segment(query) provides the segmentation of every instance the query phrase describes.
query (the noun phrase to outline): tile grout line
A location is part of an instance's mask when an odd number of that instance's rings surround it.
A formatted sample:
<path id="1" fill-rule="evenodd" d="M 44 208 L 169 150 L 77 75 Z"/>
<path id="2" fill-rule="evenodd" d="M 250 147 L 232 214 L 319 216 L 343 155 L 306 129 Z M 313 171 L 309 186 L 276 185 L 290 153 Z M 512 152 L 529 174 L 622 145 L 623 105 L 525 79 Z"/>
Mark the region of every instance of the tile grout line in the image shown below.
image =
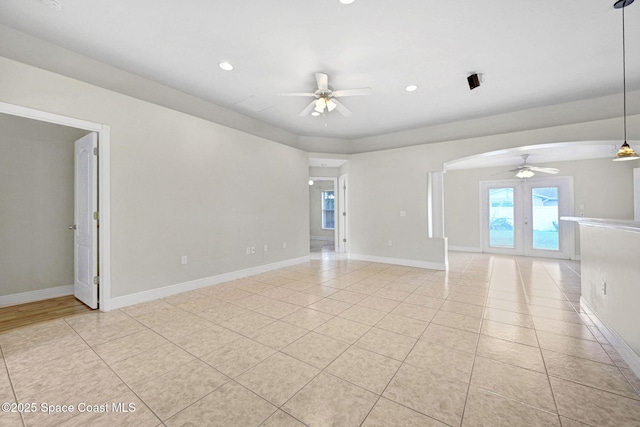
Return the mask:
<path id="1" fill-rule="evenodd" d="M 320 374 L 325 373 L 333 377 L 337 378 L 350 384 L 361 389 L 369 391 L 369 390 L 350 381 L 333 374 L 327 370 L 329 366 L 333 363 L 339 358 L 346 352 L 353 348 L 361 348 L 356 345 L 357 341 L 351 343 L 347 343 L 348 345 L 344 350 L 323 368 L 319 370 L 319 372 L 307 382 L 298 389 L 286 402 L 279 406 L 273 404 L 255 392 L 252 391 L 238 382 L 236 378 L 244 374 L 244 373 L 239 374 L 234 378 L 229 377 L 222 373 L 220 373 L 229 379 L 229 380 L 208 393 L 204 396 L 199 399 L 195 402 L 189 405 L 184 408 L 180 409 L 179 413 L 189 408 L 206 397 L 213 393 L 221 387 L 228 383 L 233 382 L 238 385 L 249 391 L 253 394 L 259 397 L 263 400 L 268 402 L 272 405 L 279 408 L 261 422 L 260 425 L 264 424 L 268 419 L 280 410 L 288 414 L 288 413 L 281 408 L 292 399 L 311 382 L 317 378 Z M 463 424 L 464 420 L 465 411 L 467 407 L 470 394 L 471 386 L 471 382 L 476 361 L 480 337 L 482 336 L 482 328 L 485 322 L 485 315 L 488 309 L 487 305 L 487 301 L 491 293 L 487 292 L 484 297 L 485 303 L 482 310 L 482 315 L 480 319 L 480 323 L 478 337 L 475 344 L 475 350 L 473 356 L 473 360 L 467 390 L 460 423 Z M 407 363 L 406 361 L 408 357 L 414 349 L 417 344 L 420 340 L 419 337 L 413 344 L 410 349 L 404 357 L 399 366 L 389 380 L 384 388 L 380 394 L 376 393 L 377 397 L 373 405 L 364 417 L 361 424 L 365 422 L 367 418 L 371 413 L 378 403 L 383 396 L 382 396 L 398 373 L 401 368 L 407 364 L 407 366 L 414 366 Z M 549 385 L 556 408 L 556 414 L 560 422 L 562 422 L 561 417 L 559 413 L 554 391 L 550 383 L 550 379 L 557 376 L 550 375 L 546 365 L 546 362 L 542 353 L 542 347 L 540 347 L 540 342 L 538 336 L 538 332 L 534 322 L 534 327 L 529 329 L 534 329 L 535 336 L 545 369 L 545 372 L 547 377 L 547 381 Z M 177 344 L 173 340 L 177 337 L 170 339 L 166 337 L 162 334 L 147 326 L 136 318 L 128 313 L 124 312 L 123 313 L 137 322 L 144 326 L 145 330 L 149 330 L 157 334 L 165 339 L 172 344 L 194 357 L 195 359 L 205 363 L 201 358 L 196 356 L 185 348 Z M 134 392 L 128 384 L 122 380 L 118 374 L 112 369 L 110 365 L 105 362 L 97 353 L 93 347 L 89 345 L 89 347 L 97 356 L 114 373 L 131 392 L 145 404 L 151 412 L 159 419 L 160 418 L 138 395 L 138 394 Z M 360 321 L 348 319 L 341 317 L 342 312 L 337 315 L 331 315 L 332 317 L 329 321 L 332 319 L 339 318 L 347 320 L 368 326 L 367 331 L 363 334 L 360 335 L 360 338 L 375 328 L 377 324 L 389 315 L 392 311 L 388 311 L 382 319 L 379 320 L 373 325 L 361 323 Z M 525 284 L 522 275 L 522 271 L 520 263 L 516 260 L 520 282 L 520 286 L 525 290 L 525 298 L 529 309 L 531 305 L 530 302 L 530 295 L 526 291 Z M 380 276 L 385 280 L 389 279 L 393 276 L 394 278 L 386 282 L 385 286 L 376 289 L 380 290 L 388 288 L 395 283 L 401 283 L 399 279 L 403 276 L 396 276 L 388 274 L 384 276 L 384 274 Z M 281 351 L 287 346 L 285 346 L 280 349 L 275 349 L 272 347 L 269 348 L 274 349 L 274 353 L 265 359 L 266 360 L 272 357 L 277 353 L 283 354 L 296 360 L 300 362 L 308 365 L 313 366 L 304 361 L 297 358 L 298 357 L 291 356 Z M 259 344 L 265 345 L 255 340 L 231 329 L 229 329 L 215 322 L 205 319 L 213 324 L 237 334 Z M 546 264 L 542 264 L 545 271 L 547 275 L 551 277 L 556 287 L 560 288 L 563 296 L 568 301 L 563 289 L 557 282 L 555 278 L 551 275 L 546 267 Z M 382 270 L 378 270 L 373 274 L 364 279 L 360 279 L 357 283 L 365 281 L 368 278 L 375 278 L 379 274 L 392 267 L 388 267 Z M 529 405 L 523 402 L 504 396 L 503 396 L 498 393 L 493 393 L 508 399 L 525 405 L 535 409 L 544 411 L 549 412 L 537 407 Z M 566 381 L 592 388 L 593 389 L 602 391 L 611 394 L 617 395 L 619 394 L 605 390 L 601 390 L 595 387 L 589 386 L 575 382 L 571 380 L 566 380 Z M 306 330 L 306 332 L 291 343 L 286 345 L 290 345 L 307 336 L 315 330 Z M 428 415 L 414 409 L 401 404 L 394 401 L 392 402 L 433 419 L 435 419 Z M 622 376 L 630 383 L 629 379 L 624 374 L 619 366 L 614 362 L 613 367 L 614 365 Z M 330 280 L 349 274 L 349 272 L 346 272 L 335 277 L 331 279 L 327 279 L 320 283 L 325 283 Z M 126 335 L 122 337 L 115 338 L 111 340 L 105 342 L 105 343 L 112 342 L 120 338 L 130 336 L 136 333 L 132 333 Z M 66 317 L 64 320 L 71 329 L 78 335 L 81 335 L 75 328 L 66 322 Z M 422 332 L 421 337 L 423 335 L 428 326 L 432 324 L 432 320 L 428 322 L 426 322 L 426 326 Z M 376 351 L 365 349 L 364 350 L 388 358 L 388 356 L 383 355 L 376 352 Z M 225 303 L 237 306 L 233 301 L 219 300 Z M 469 270 L 469 266 L 472 261 L 467 261 L 464 271 Z M 403 304 L 410 296 L 415 290 L 409 294 L 403 301 L 397 304 Z M 248 309 L 241 307 L 251 313 L 260 313 L 252 309 Z M 596 340 L 600 345 L 607 355 L 608 353 L 604 348 L 602 342 Z M 299 306 L 296 312 L 309 307 L 307 306 Z M 492 270 L 490 279 L 495 273 L 494 265 L 492 263 Z M 332 299 L 330 294 L 322 298 L 323 300 Z M 178 308 L 176 304 L 167 302 L 169 304 L 178 309 L 183 310 L 183 309 L 179 307 Z M 350 307 L 354 307 L 358 305 L 358 303 L 352 303 L 348 302 Z M 9 374 L 8 370 L 8 366 L 6 364 L 6 360 L 3 358 L 7 374 Z M 291 324 L 291 323 L 283 321 L 282 319 L 278 319 L 274 318 L 274 322 L 281 321 L 286 323 Z M 15 390 L 12 383 L 11 383 L 12 389 L 17 402 L 17 397 L 15 394 Z M 388 331 L 388 332 L 404 336 L 407 336 L 403 334 L 399 334 L 393 331 Z M 602 363 L 585 358 L 580 358 L 591 361 L 595 363 Z M 207 364 L 207 365 L 212 367 L 216 372 L 221 372 L 211 365 Z M 348 288 L 334 288 L 339 291 L 347 289 Z M 242 314 L 231 317 L 233 318 L 242 316 Z M 267 280 L 270 280 L 272 284 L 273 281 L 270 276 Z M 252 295 L 261 295 L 256 293 L 251 292 Z M 577 308 L 573 307 L 573 311 L 577 312 Z M 88 346 L 88 343 L 80 336 L 80 337 Z M 174 370 L 168 372 L 162 375 L 167 375 Z M 273 299 L 273 301 L 282 301 L 279 299 Z M 469 304 L 465 302 L 457 301 L 463 304 Z M 420 320 L 409 317 L 406 318 L 408 319 Z M 206 326 L 201 329 L 204 330 L 210 326 Z M 26 425 L 24 419 L 22 419 L 23 425 Z M 310 286 L 324 286 L 320 284 L 315 285 Z M 436 310 L 436 313 L 440 311 L 440 307 Z M 0 356 L 2 353 L 2 349 L 0 346 Z M 621 397 L 629 398 L 626 396 L 619 395 Z M 281 288 L 285 285 L 283 285 L 277 286 Z M 186 312 L 197 315 L 186 310 Z M 581 325 L 585 325 L 583 320 Z M 248 371 L 254 367 L 252 367 L 246 370 Z M 580 357 L 571 355 L 569 356 L 574 357 Z M 398 360 L 393 358 L 389 358 L 393 360 Z M 489 286 L 487 289 L 490 289 L 490 281 Z M 636 389 L 631 385 L 633 390 Z M 443 311 L 448 312 L 447 309 Z M 575 337 L 579 340 L 581 338 Z M 448 300 L 448 296 L 445 300 Z M 420 308 L 426 308 L 425 306 Z M 294 323 L 293 326 L 297 326 Z M 11 378 L 9 378 L 10 382 L 11 382 Z M 163 421 L 162 424 L 166 424 Z M 336 338 L 330 337 L 332 339 Z M 192 332 L 196 333 L 197 331 Z M 172 417 L 176 415 L 174 414 Z"/>
<path id="2" fill-rule="evenodd" d="M 351 348 L 355 343 L 351 343 L 350 345 L 337 356 L 324 368 L 319 370 L 319 372 L 303 385 L 288 399 L 284 403 L 278 407 L 277 406 L 278 410 L 281 410 L 296 419 L 292 414 L 290 414 L 283 409 L 282 409 L 286 404 L 288 402 L 292 399 L 305 387 L 321 374 L 324 373 L 335 377 L 339 379 L 347 382 L 352 383 L 348 381 L 341 378 L 337 377 L 326 370 L 329 366 L 343 354 Z M 295 357 L 282 352 L 281 349 L 277 349 L 274 354 L 265 359 L 266 360 L 274 356 L 275 354 L 279 353 L 288 357 L 292 357 L 293 359 L 317 369 L 316 367 L 310 364 Z M 260 397 L 262 399 L 266 401 L 266 399 L 249 389 L 245 386 L 238 382 L 234 379 L 237 378 L 255 367 L 257 364 L 256 364 L 234 378 L 231 378 L 231 381 L 233 381 Z M 291 343 L 287 344 L 285 347 L 294 343 L 313 332 L 315 329 L 313 330 L 309 330 L 302 336 L 297 339 Z M 329 321 L 322 323 L 324 324 L 340 316 L 337 315 L 333 315 L 332 319 L 328 320 Z M 246 337 L 259 344 L 265 345 L 252 339 L 253 338 Z M 296 311 L 300 311 L 303 308 L 308 308 L 308 306 L 305 306 Z M 365 334 L 373 328 L 371 325 L 368 330 Z M 352 384 L 356 387 L 363 388 L 354 384 Z M 328 298 L 328 296 L 322 298 L 324 299 Z M 337 339 L 332 337 L 328 337 L 332 339 Z M 274 403 L 269 402 L 271 405 L 276 406 L 272 404 Z M 323 314 L 329 314 L 328 312 Z M 262 363 L 264 360 L 258 363 Z M 352 306 L 354 305 L 356 304 L 352 304 Z M 256 311 L 250 310 L 254 312 Z M 216 368 L 212 366 L 212 368 Z M 205 363 L 207 362 L 202 361 Z M 212 365 L 207 364 L 210 366 Z M 273 414 L 269 415 L 272 416 Z M 279 320 L 281 319 L 276 319 Z M 260 329 L 262 328 L 257 328 Z M 340 341 L 342 340 L 337 340 Z"/>
<path id="3" fill-rule="evenodd" d="M 95 350 L 70 324 L 69 326 L 85 343 L 91 350 L 102 362 L 125 386 L 131 393 L 135 395 L 152 414 L 164 425 L 164 422 L 149 406 L 131 387 L 124 379 L 120 377 L 120 376 Z M 72 419 L 81 414 L 79 413 L 70 419 Z M 114 396 L 115 398 L 119 396 Z"/>
<path id="4" fill-rule="evenodd" d="M 391 377 L 374 403 L 374 404 L 367 413 L 360 424 L 362 426 L 378 403 L 383 397 L 384 393 L 387 389 L 396 376 L 400 369 L 404 366 L 409 355 L 413 350 L 420 340 L 420 336 L 414 343 L 411 348 L 407 353 L 394 373 Z M 409 409 L 435 420 L 435 418 L 416 410 L 408 407 L 397 402 L 391 401 L 402 406 Z M 421 334 L 421 337 L 431 323 L 430 320 Z M 389 358 L 393 360 L 397 360 L 398 359 Z M 407 298 L 414 293 L 412 292 Z M 402 334 L 398 334 L 398 335 L 406 336 Z M 401 302 L 407 301 L 406 299 Z M 435 421 L 440 421 L 439 419 Z M 377 354 L 379 353 L 374 353 Z M 387 357 L 389 356 L 384 356 Z M 409 365 L 412 366 L 414 365 Z"/>
<path id="5" fill-rule="evenodd" d="M 546 361 L 543 354 L 541 345 L 538 336 L 538 332 L 536 327 L 535 329 L 535 320 L 532 315 L 532 319 L 534 326 L 534 332 L 538 345 L 538 349 L 545 371 L 547 382 L 553 401 L 556 410 L 556 414 L 560 427 L 562 424 L 560 412 L 554 390 L 551 384 L 550 376 L 548 370 Z M 524 280 L 522 275 L 522 271 L 518 262 L 516 262 L 518 269 L 518 273 L 524 293 L 526 302 L 527 300 L 527 305 L 529 305 L 529 296 L 527 292 L 524 284 Z M 546 274 L 551 277 L 546 269 L 543 265 L 543 268 Z M 557 285 L 554 280 L 554 284 Z"/>
<path id="6" fill-rule="evenodd" d="M 353 343 L 349 343 L 349 346 L 344 350 L 330 362 L 322 369 L 311 379 L 297 391 L 278 408 L 283 411 L 297 420 L 294 415 L 290 413 L 283 409 L 283 407 L 299 393 L 303 389 L 323 373 L 330 375 L 342 381 L 348 382 L 350 384 L 371 393 L 372 392 L 365 388 L 353 383 L 350 381 L 337 376 L 328 371 L 327 372 L 327 368 L 345 353 L 350 349 L 355 346 L 357 340 Z M 367 414 L 363 419 L 361 425 L 366 419 L 377 403 L 380 398 L 381 398 L 381 394 L 380 394 L 370 409 Z M 376 326 L 366 325 L 370 328 L 365 333 L 360 336 L 360 338 L 372 330 Z M 336 314 L 333 318 L 328 321 L 323 323 L 324 324 L 335 318 L 340 316 Z M 327 336 L 328 335 L 320 334 L 336 340 L 336 338 Z M 315 331 L 315 329 L 308 332 L 310 333 Z M 357 304 L 351 304 L 352 307 Z M 357 345 L 356 348 L 360 348 Z M 296 360 L 300 360 L 294 357 Z M 300 362 L 307 363 L 302 361 Z M 315 332 L 319 334 L 319 332 Z M 347 320 L 349 319 L 344 319 Z M 359 323 L 361 322 L 356 322 Z M 340 341 L 342 340 L 337 340 Z M 287 353 L 282 353 L 285 354 Z M 292 357 L 294 356 L 289 356 Z M 397 369 L 396 372 L 397 374 Z M 372 393 L 375 394 L 377 393 Z"/>
<path id="7" fill-rule="evenodd" d="M 2 359 L 2 365 L 3 365 L 9 381 L 14 399 L 17 405 L 19 403 L 13 382 L 12 378 L 7 365 L 6 364 L 6 359 L 4 356 L 4 352 L 2 348 L 2 345 L 0 345 L 0 356 Z M 23 416 L 22 411 L 18 411 L 20 418 L 21 421 L 23 426 L 27 426 Z"/>
<path id="8" fill-rule="evenodd" d="M 608 364 L 603 362 L 584 357 L 571 354 L 561 353 L 562 354 L 595 363 L 598 363 L 609 366 L 614 366 L 620 374 L 626 381 L 633 391 L 635 388 L 624 374 L 619 366 L 615 362 L 609 353 L 604 347 L 604 344 L 594 336 L 595 340 L 596 341 L 588 340 L 599 344 L 602 349 L 612 362 L 612 364 Z M 547 374 L 549 382 L 551 377 L 556 378 L 576 384 L 585 387 L 626 398 L 634 400 L 640 400 L 640 394 L 637 390 L 638 398 L 632 398 L 610 390 L 606 390 L 586 384 L 581 383 L 575 380 L 554 375 L 550 375 L 547 370 Z M 562 287 L 549 272 L 544 263 L 543 262 L 542 267 L 552 280 L 557 288 L 559 288 L 566 300 L 571 303 Z M 577 276 L 581 278 L 582 275 L 565 262 L 566 267 L 573 272 Z M 593 333 L 591 330 L 581 317 L 582 323 L 579 325 L 587 327 L 593 336 Z M 573 312 L 579 315 L 581 315 L 572 303 Z M 593 322 L 596 329 L 601 333 L 597 325 Z M 555 335 L 564 336 L 563 334 L 556 334 L 552 332 L 548 332 Z M 555 402 L 555 394 L 552 387 L 552 392 Z M 581 340 L 585 340 L 582 338 L 576 337 L 571 337 Z M 547 368 L 543 356 L 543 362 Z M 590 319 L 589 315 L 585 313 L 588 318 Z M 536 330 L 536 338 L 537 336 L 537 328 Z M 541 352 L 543 348 L 540 346 Z"/>
<path id="9" fill-rule="evenodd" d="M 460 420 L 460 427 L 462 427 L 470 393 L 472 384 L 473 373 L 477 357 L 477 353 L 482 330 L 482 326 L 484 322 L 484 316 L 486 312 L 487 306 L 487 301 L 489 297 L 491 286 L 491 282 L 494 276 L 495 270 L 495 257 L 491 257 L 491 271 L 489 279 L 489 284 L 485 298 L 482 315 L 478 331 L 478 336 L 476 340 L 471 369 L 469 376 L 469 382 Z"/>

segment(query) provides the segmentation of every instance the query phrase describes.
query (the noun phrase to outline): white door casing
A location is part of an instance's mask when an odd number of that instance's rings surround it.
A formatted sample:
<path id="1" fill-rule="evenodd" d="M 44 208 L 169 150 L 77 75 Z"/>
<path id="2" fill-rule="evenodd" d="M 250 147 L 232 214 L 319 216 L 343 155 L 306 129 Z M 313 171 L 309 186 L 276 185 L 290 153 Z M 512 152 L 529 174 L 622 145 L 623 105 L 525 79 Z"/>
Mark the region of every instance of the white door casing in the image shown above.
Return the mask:
<path id="1" fill-rule="evenodd" d="M 339 177 L 338 186 L 338 214 L 339 218 L 338 222 L 339 236 L 338 235 L 339 244 L 336 248 L 337 252 L 345 253 L 349 253 L 348 224 L 348 193 L 349 189 L 348 184 L 348 175 L 345 174 Z"/>
<path id="2" fill-rule="evenodd" d="M 74 296 L 93 309 L 98 308 L 98 220 L 96 216 L 98 212 L 97 174 L 98 170 L 97 157 L 98 134 L 93 132 L 75 142 L 75 212 L 74 251 Z"/>
<path id="3" fill-rule="evenodd" d="M 111 290 L 111 248 L 110 203 L 110 125 L 88 121 L 8 103 L 0 102 L 0 113 L 22 117 L 44 122 L 57 124 L 95 132 L 99 135 L 99 143 L 98 181 L 93 188 L 100 188 L 99 200 L 100 210 L 100 226 L 98 230 L 98 248 L 100 264 L 100 282 L 99 301 L 100 311 L 112 311 Z"/>

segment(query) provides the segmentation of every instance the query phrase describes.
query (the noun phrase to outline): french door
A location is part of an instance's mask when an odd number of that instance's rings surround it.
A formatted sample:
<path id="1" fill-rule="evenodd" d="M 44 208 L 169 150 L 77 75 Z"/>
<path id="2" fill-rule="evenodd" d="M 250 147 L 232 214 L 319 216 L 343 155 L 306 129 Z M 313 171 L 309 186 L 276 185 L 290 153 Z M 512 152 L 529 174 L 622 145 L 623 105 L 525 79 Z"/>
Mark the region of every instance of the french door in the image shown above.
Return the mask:
<path id="1" fill-rule="evenodd" d="M 573 177 L 553 177 L 522 180 L 484 181 L 480 182 L 482 244 L 483 252 L 540 257 L 570 259 L 573 251 L 573 247 L 570 224 L 560 221 L 560 216 L 571 216 L 573 211 Z"/>

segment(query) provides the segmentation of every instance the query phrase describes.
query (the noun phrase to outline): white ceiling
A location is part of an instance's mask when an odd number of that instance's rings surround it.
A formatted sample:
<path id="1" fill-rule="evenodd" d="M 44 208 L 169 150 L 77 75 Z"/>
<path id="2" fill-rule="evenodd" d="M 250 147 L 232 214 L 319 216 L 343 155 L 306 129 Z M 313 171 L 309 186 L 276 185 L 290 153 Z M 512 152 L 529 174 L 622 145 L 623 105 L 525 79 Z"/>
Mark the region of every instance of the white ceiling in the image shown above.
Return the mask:
<path id="1" fill-rule="evenodd" d="M 299 136 L 354 139 L 619 93 L 622 89 L 621 11 L 613 9 L 613 0 L 537 0 L 533 1 L 475 0 L 437 1 L 425 0 L 356 0 L 352 5 L 343 5 L 337 0 L 194 0 L 182 1 L 150 0 L 58 0 L 63 9 L 57 12 L 39 0 L 1 0 L 0 5 L 0 24 L 237 112 Z M 328 72 L 331 90 L 371 87 L 373 96 L 341 98 L 354 115 L 344 118 L 336 110 L 325 117 L 297 117 L 309 101 L 305 98 L 277 97 L 278 92 L 307 92 L 315 90 L 314 72 Z M 640 89 L 640 1 L 626 8 L 627 88 Z M 472 72 L 484 73 L 485 81 L 480 88 L 470 91 L 465 78 Z M 236 70 L 226 73 L 218 68 L 219 61 L 230 61 Z M 419 90 L 410 94 L 403 89 L 408 84 L 418 84 Z"/>

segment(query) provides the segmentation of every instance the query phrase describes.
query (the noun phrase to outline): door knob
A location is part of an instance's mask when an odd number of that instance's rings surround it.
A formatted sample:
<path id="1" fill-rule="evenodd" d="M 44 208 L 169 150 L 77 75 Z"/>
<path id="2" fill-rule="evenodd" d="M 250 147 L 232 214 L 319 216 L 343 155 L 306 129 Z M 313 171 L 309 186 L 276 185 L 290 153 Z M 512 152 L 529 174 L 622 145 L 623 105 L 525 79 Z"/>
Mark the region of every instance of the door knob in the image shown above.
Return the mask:
<path id="1" fill-rule="evenodd" d="M 70 230 L 76 230 L 77 228 L 76 224 L 72 224 L 74 225 L 69 225 L 68 228 Z"/>

